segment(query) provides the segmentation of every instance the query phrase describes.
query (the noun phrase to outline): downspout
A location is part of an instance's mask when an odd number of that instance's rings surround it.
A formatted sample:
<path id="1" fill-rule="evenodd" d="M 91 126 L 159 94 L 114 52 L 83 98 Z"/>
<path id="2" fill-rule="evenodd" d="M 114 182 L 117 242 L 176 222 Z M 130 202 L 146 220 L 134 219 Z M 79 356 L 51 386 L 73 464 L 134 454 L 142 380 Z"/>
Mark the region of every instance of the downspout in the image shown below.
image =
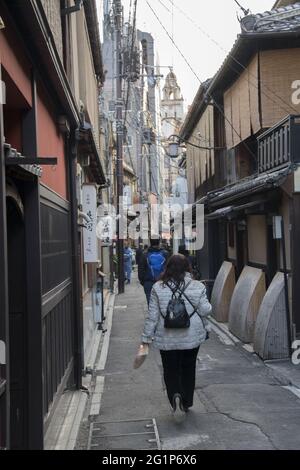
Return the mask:
<path id="1" fill-rule="evenodd" d="M 287 323 L 288 343 L 289 353 L 291 356 L 292 352 L 292 341 L 291 318 L 290 311 L 289 296 L 288 273 L 287 267 L 286 244 L 285 229 L 285 225 L 283 215 L 281 218 L 282 244 L 283 265 L 284 277 L 285 295 L 286 319 Z"/>
<path id="2" fill-rule="evenodd" d="M 77 150 L 78 145 L 77 134 L 77 129 L 71 129 L 71 135 L 68 144 L 69 166 L 69 182 L 71 213 L 71 246 L 72 268 L 72 280 L 73 287 L 72 292 L 73 300 L 74 322 L 74 377 L 76 388 L 81 390 L 82 386 L 83 356 L 83 322 L 81 306 L 80 287 L 80 257 L 78 233 L 78 205 L 76 189 Z"/>

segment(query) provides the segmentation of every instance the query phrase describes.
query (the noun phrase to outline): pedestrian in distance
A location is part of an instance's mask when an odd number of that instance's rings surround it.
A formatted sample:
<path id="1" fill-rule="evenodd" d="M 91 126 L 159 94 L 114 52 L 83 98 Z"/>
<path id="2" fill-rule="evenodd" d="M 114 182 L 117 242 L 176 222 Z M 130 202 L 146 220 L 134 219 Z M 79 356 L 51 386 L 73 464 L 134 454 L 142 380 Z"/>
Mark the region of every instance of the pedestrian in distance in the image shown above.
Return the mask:
<path id="1" fill-rule="evenodd" d="M 136 263 L 138 266 L 140 262 L 144 252 L 143 245 L 144 244 L 140 243 L 139 246 L 136 251 Z"/>
<path id="2" fill-rule="evenodd" d="M 130 284 L 131 280 L 132 270 L 132 265 L 133 253 L 128 243 L 125 243 L 124 252 L 124 272 L 125 282 L 128 284 Z"/>
<path id="3" fill-rule="evenodd" d="M 161 275 L 165 268 L 166 263 L 168 256 L 167 252 L 160 247 L 160 239 L 151 239 L 150 242 L 151 246 L 145 251 L 140 259 L 140 263 L 138 265 L 138 277 L 141 284 L 144 288 L 145 293 L 148 305 L 149 305 L 151 291 L 153 286 L 159 279 Z"/>
<path id="4" fill-rule="evenodd" d="M 201 276 L 198 268 L 197 265 L 196 257 L 192 255 L 190 255 L 190 252 L 186 249 L 185 245 L 180 245 L 178 251 L 178 253 L 184 255 L 188 260 L 191 266 L 191 272 L 195 280 L 201 280 Z"/>
<path id="5" fill-rule="evenodd" d="M 208 337 L 209 326 L 206 318 L 210 313 L 212 308 L 207 298 L 205 286 L 199 281 L 193 279 L 191 273 L 191 267 L 186 257 L 179 254 L 171 256 L 167 263 L 166 268 L 159 281 L 152 287 L 148 313 L 143 330 L 141 347 L 146 348 L 153 342 L 154 347 L 160 350 L 167 393 L 173 412 L 175 421 L 179 422 L 184 419 L 189 408 L 193 407 L 193 399 L 195 386 L 196 360 L 200 346 Z"/>

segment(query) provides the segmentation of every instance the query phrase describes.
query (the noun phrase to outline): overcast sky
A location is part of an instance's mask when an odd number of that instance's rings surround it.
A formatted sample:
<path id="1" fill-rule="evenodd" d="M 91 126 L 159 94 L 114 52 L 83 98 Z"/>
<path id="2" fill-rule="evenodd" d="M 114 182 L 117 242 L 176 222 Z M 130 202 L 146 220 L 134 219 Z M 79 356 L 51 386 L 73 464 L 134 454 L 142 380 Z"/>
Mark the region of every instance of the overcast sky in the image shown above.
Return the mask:
<path id="1" fill-rule="evenodd" d="M 172 36 L 172 22 L 175 42 L 193 68 L 201 81 L 211 78 L 219 68 L 240 32 L 240 26 L 236 14 L 243 15 L 233 0 L 174 0 L 173 15 L 173 23 L 172 20 L 172 0 L 148 0 L 151 6 L 155 11 L 166 28 Z M 166 66 L 173 66 L 181 87 L 186 106 L 191 104 L 199 86 L 199 82 L 190 70 L 164 31 L 147 4 L 147 0 L 137 0 L 137 27 L 152 34 L 154 37 L 160 64 Z M 239 0 L 245 8 L 249 8 L 253 14 L 271 9 L 276 0 Z M 125 10 L 125 20 L 128 16 L 130 0 L 122 0 Z M 178 9 L 179 7 L 187 16 L 191 17 L 198 28 L 181 13 Z M 164 75 L 168 72 L 166 68 L 161 70 Z M 209 35 L 212 39 L 208 38 L 199 28 Z M 218 42 L 218 46 L 212 41 Z"/>

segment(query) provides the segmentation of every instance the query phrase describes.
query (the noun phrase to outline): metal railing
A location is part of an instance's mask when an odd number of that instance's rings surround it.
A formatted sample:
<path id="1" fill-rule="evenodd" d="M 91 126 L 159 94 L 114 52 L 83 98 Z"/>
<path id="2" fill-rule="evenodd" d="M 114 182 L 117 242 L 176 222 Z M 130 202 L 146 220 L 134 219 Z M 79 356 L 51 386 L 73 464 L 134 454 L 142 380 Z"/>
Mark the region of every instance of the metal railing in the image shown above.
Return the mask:
<path id="1" fill-rule="evenodd" d="M 290 163 L 300 163 L 300 115 L 290 115 L 270 129 L 262 134 L 258 139 L 258 171 L 260 174 L 266 172 L 280 169 L 282 167 Z"/>

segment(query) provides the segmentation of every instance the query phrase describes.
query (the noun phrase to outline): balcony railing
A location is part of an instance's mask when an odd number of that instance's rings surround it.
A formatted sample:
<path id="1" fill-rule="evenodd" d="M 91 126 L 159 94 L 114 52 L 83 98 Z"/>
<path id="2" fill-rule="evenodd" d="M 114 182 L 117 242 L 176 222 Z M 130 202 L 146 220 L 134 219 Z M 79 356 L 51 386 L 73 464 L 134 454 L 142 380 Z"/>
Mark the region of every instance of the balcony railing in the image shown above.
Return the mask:
<path id="1" fill-rule="evenodd" d="M 290 163 L 300 163 L 300 115 L 290 115 L 270 129 L 261 135 L 258 139 L 258 172 L 261 173 L 279 169 Z"/>

